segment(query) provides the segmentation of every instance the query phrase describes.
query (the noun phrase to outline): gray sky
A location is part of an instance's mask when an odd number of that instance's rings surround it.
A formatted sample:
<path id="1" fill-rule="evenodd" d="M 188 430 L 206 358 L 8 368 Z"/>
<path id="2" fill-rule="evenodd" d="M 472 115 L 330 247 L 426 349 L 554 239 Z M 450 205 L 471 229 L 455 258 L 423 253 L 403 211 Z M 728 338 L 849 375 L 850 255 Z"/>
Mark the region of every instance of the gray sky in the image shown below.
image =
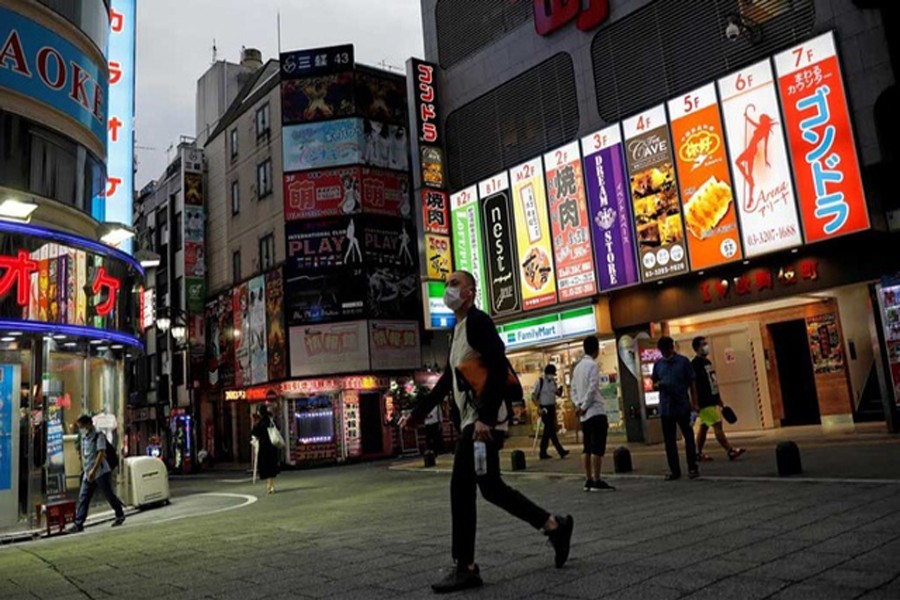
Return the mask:
<path id="1" fill-rule="evenodd" d="M 137 78 L 136 85 L 136 136 L 138 168 L 135 184 L 138 189 L 160 176 L 167 165 L 167 147 L 177 144 L 180 135 L 194 135 L 196 81 L 211 64 L 214 38 L 220 59 L 238 62 L 241 46 L 260 48 L 264 61 L 277 56 L 278 49 L 276 15 L 280 10 L 282 50 L 289 50 L 349 43 L 355 44 L 356 61 L 372 65 L 386 63 L 401 68 L 409 56 L 423 56 L 420 0 L 139 0 L 138 6 Z"/>

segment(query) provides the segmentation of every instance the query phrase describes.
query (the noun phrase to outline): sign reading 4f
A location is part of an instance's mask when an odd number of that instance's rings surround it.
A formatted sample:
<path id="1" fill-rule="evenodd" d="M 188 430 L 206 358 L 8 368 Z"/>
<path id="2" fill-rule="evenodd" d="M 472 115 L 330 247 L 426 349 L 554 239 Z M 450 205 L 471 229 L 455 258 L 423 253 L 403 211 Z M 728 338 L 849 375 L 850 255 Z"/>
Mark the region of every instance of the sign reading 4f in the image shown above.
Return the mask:
<path id="1" fill-rule="evenodd" d="M 579 30 L 588 31 L 598 26 L 607 20 L 609 16 L 609 0 L 534 0 L 534 19 L 536 31 L 539 35 L 546 36 L 561 28 L 574 20 Z"/>

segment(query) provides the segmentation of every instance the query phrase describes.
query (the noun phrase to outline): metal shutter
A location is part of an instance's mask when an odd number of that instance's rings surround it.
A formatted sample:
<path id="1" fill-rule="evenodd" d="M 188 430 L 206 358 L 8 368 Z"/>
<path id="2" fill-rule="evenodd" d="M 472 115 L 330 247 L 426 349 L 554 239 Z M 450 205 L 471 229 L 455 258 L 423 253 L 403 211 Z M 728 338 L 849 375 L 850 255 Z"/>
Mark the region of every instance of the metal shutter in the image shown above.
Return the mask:
<path id="1" fill-rule="evenodd" d="M 446 69 L 458 63 L 533 19 L 533 0 L 438 0 L 435 11 L 439 62 L 441 66 Z"/>

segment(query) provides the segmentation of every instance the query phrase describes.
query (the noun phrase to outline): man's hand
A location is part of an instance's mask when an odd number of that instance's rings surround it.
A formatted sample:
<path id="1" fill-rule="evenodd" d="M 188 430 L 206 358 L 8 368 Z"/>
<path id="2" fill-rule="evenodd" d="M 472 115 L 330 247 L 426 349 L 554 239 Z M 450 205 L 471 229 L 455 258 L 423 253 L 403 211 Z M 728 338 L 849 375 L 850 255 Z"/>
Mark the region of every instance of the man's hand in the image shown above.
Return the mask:
<path id="1" fill-rule="evenodd" d="M 89 482 L 93 482 L 94 480 L 96 475 L 96 471 L 93 469 L 87 473 L 87 481 Z"/>
<path id="2" fill-rule="evenodd" d="M 488 442 L 492 440 L 491 428 L 487 425 L 480 421 L 476 421 L 474 428 L 473 439 L 480 441 Z"/>
<path id="3" fill-rule="evenodd" d="M 575 409 L 575 413 L 577 417 L 581 417 L 584 413 L 582 409 L 580 407 L 576 406 Z"/>

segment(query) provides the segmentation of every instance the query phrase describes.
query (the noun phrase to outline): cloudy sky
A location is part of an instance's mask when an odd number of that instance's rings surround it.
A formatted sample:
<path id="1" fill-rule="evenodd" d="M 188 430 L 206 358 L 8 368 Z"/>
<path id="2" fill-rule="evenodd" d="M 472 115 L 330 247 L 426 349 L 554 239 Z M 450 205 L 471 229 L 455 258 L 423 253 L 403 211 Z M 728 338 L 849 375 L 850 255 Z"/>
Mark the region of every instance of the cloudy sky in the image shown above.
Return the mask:
<path id="1" fill-rule="evenodd" d="M 160 176 L 167 165 L 167 148 L 177 145 L 180 135 L 195 135 L 195 82 L 211 64 L 214 39 L 219 59 L 238 63 L 241 46 L 260 48 L 264 60 L 278 56 L 276 16 L 280 10 L 282 49 L 287 50 L 351 43 L 355 45 L 356 61 L 372 65 L 387 64 L 402 68 L 409 56 L 423 56 L 420 0 L 140 0 L 138 4 L 138 30 L 136 100 L 137 189 Z"/>

